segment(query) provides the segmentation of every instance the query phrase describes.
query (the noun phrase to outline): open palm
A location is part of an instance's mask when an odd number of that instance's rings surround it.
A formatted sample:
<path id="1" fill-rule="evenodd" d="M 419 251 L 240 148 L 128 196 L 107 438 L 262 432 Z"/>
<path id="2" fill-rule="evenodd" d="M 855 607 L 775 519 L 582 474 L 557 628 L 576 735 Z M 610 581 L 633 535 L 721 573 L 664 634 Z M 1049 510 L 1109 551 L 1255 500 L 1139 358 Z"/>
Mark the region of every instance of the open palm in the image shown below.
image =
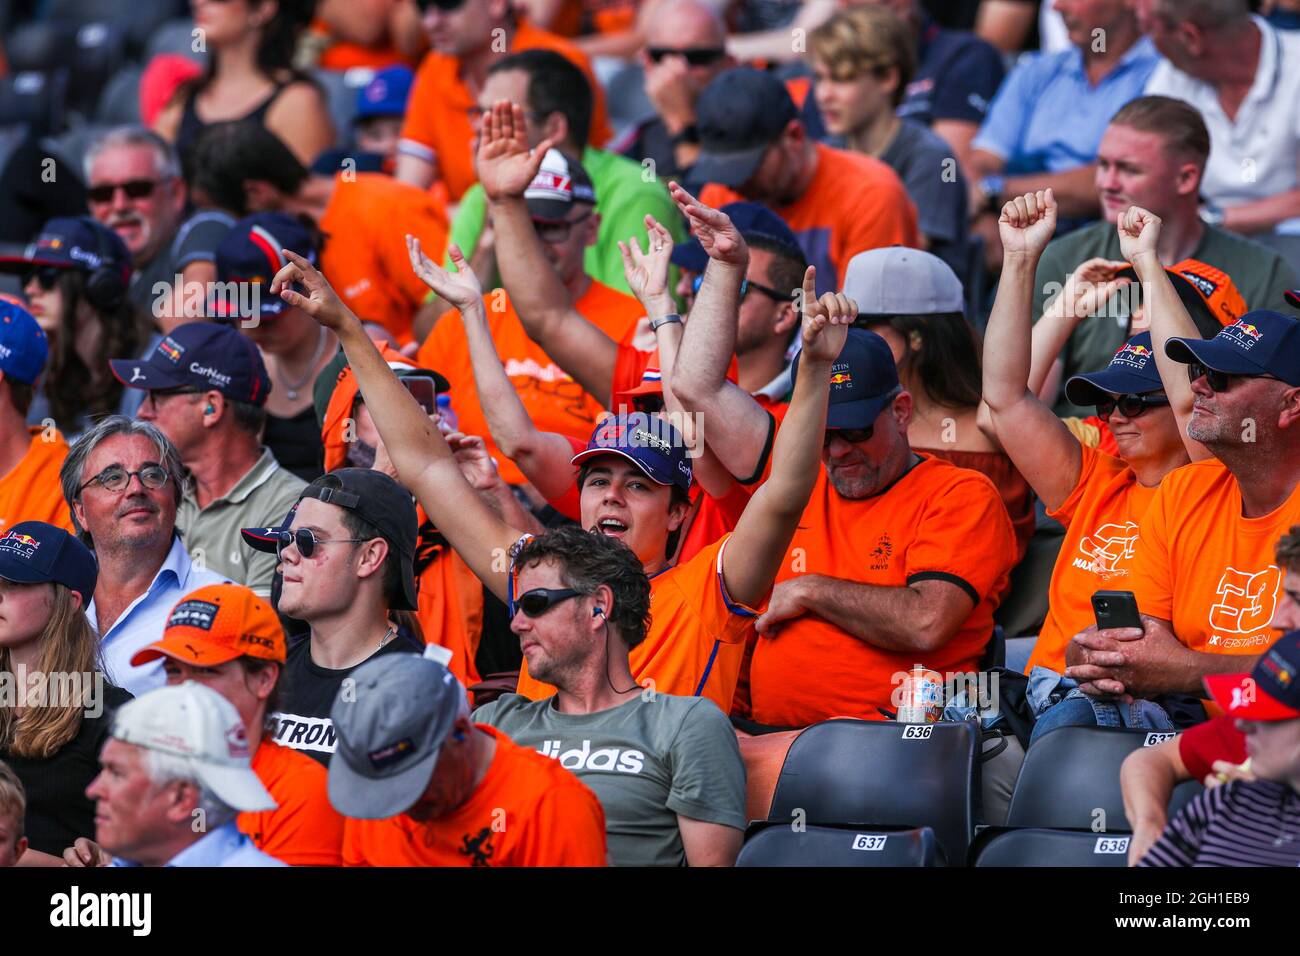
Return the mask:
<path id="1" fill-rule="evenodd" d="M 547 151 L 555 145 L 555 138 L 549 138 L 529 149 L 523 107 L 500 99 L 484 117 L 481 124 L 476 166 L 478 177 L 489 199 L 496 200 L 512 197 L 521 197 L 537 173 Z"/>
<path id="2" fill-rule="evenodd" d="M 625 277 L 633 294 L 648 307 L 651 302 L 661 301 L 668 296 L 667 287 L 670 262 L 674 241 L 668 230 L 650 215 L 645 215 L 645 221 L 648 237 L 647 249 L 642 251 L 638 238 L 634 236 L 626 243 L 619 241 L 618 246 L 623 260 Z"/>
<path id="3" fill-rule="evenodd" d="M 434 293 L 459 309 L 465 308 L 482 298 L 481 284 L 457 245 L 453 243 L 449 248 L 449 256 L 457 269 L 455 273 L 444 269 L 434 262 L 423 252 L 419 239 L 407 233 L 406 242 L 413 271 Z"/>

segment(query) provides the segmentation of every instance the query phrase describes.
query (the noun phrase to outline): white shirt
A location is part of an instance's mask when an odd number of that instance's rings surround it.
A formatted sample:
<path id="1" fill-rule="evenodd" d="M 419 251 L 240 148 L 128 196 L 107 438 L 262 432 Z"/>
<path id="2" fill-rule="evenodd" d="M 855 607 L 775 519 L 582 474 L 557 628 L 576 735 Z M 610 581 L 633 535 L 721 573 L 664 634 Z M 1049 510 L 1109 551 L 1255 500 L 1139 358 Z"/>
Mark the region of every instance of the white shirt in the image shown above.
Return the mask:
<path id="1" fill-rule="evenodd" d="M 1253 22 L 1261 34 L 1260 58 L 1253 83 L 1234 120 L 1227 119 L 1214 87 L 1175 68 L 1169 61 L 1162 59 L 1146 86 L 1145 93 L 1165 95 L 1186 101 L 1201 111 L 1210 135 L 1211 149 L 1201 188 L 1204 195 L 1220 206 L 1233 206 L 1286 192 L 1297 188 L 1300 157 L 1300 32 L 1279 31 L 1262 18 L 1254 15 Z M 1278 225 L 1278 232 L 1300 232 L 1300 219 L 1292 219 Z"/>

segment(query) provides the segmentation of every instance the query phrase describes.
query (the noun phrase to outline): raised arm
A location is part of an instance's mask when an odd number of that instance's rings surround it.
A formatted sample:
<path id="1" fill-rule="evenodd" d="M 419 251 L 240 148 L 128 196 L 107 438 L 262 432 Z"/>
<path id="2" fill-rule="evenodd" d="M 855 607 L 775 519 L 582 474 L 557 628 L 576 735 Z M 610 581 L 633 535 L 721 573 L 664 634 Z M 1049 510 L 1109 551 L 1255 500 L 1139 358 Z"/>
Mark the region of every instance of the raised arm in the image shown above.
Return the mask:
<path id="1" fill-rule="evenodd" d="M 1050 191 L 1022 196 L 1005 204 L 998 224 L 1003 245 L 1003 271 L 985 336 L 983 359 L 983 394 L 999 443 L 1049 510 L 1060 506 L 1077 483 L 1083 459 L 1078 442 L 1050 410 L 1029 388 L 1032 292 L 1037 262 L 1055 230 L 1056 206 Z"/>
<path id="2" fill-rule="evenodd" d="M 802 355 L 790 407 L 774 444 L 770 477 L 753 495 L 740 518 L 722 555 L 722 575 L 731 600 L 750 605 L 762 603 L 785 559 L 792 538 L 819 475 L 826 426 L 831 367 L 845 345 L 848 327 L 857 317 L 857 304 L 840 293 L 827 293 L 816 299 L 816 267 L 808 266 L 803 283 Z"/>
<path id="3" fill-rule="evenodd" d="M 524 532 L 507 524 L 484 502 L 463 475 L 446 440 L 390 368 L 364 330 L 361 322 L 342 302 L 320 272 L 298 253 L 282 250 L 290 262 L 274 277 L 270 292 L 300 308 L 337 335 L 368 408 L 402 484 L 412 491 L 430 518 L 480 579 L 504 600 L 507 595 L 507 563 L 501 559 Z M 462 272 L 462 299 L 456 303 L 464 311 L 483 307 L 476 277 Z M 299 282 L 307 291 L 306 296 L 290 287 Z"/>
<path id="4" fill-rule="evenodd" d="M 1031 369 L 1028 388 L 1049 403 L 1060 388 L 1059 378 L 1050 394 L 1045 394 L 1044 386 L 1053 372 L 1072 333 L 1082 322 L 1095 314 L 1117 290 L 1129 284 L 1131 279 L 1115 277 L 1117 272 L 1127 267 L 1125 262 L 1094 258 L 1085 262 L 1068 276 L 1061 291 L 1045 305 L 1043 313 L 1038 322 L 1033 324 Z"/>
<path id="5" fill-rule="evenodd" d="M 574 309 L 567 290 L 546 256 L 522 196 L 555 141 L 547 139 L 531 150 L 527 144 L 523 107 L 499 100 L 482 122 L 476 170 L 489 201 L 496 246 L 497 261 L 503 284 L 526 332 L 570 376 L 607 408 L 610 403 L 610 389 L 617 357 L 617 343 Z"/>
<path id="6" fill-rule="evenodd" d="M 745 391 L 725 377 L 734 353 L 739 311 L 739 291 L 750 259 L 746 243 L 727 215 L 701 203 L 678 184 L 670 183 L 669 190 L 710 258 L 679 348 L 674 376 L 674 391 L 686 412 L 702 414 L 708 433 L 705 439 L 724 467 L 736 478 L 748 482 L 762 466 L 761 458 L 771 424 L 768 413 Z"/>
<path id="7" fill-rule="evenodd" d="M 1142 286 L 1143 298 L 1160 376 L 1184 444 L 1193 462 L 1210 457 L 1210 452 L 1200 443 L 1190 438 L 1187 433 L 1194 398 L 1186 366 L 1171 359 L 1165 353 L 1166 344 L 1171 337 L 1200 338 L 1200 333 L 1177 293 L 1156 250 L 1162 220 L 1141 207 L 1131 206 L 1118 218 L 1117 227 L 1122 252 L 1132 264 Z"/>

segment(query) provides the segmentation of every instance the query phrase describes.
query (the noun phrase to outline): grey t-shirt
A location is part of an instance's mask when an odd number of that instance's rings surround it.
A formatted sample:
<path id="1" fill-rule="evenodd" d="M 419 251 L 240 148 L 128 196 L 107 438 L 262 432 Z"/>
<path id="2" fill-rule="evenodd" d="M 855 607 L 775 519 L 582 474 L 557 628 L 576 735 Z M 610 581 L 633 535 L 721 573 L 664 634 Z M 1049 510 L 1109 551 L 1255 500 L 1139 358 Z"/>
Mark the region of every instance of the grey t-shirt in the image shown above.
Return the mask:
<path id="1" fill-rule="evenodd" d="M 136 306 L 147 315 L 155 316 L 154 303 L 156 298 L 155 287 L 159 282 L 174 283 L 177 275 L 194 261 L 215 261 L 215 251 L 235 221 L 229 214 L 216 210 L 201 210 L 188 218 L 179 228 L 169 247 L 161 251 L 132 277 L 129 295 Z"/>
<path id="2" fill-rule="evenodd" d="M 1191 257 L 1229 274 L 1249 309 L 1285 309 L 1283 292 L 1298 285 L 1295 271 L 1282 257 L 1270 249 L 1239 235 L 1208 225 Z M 1047 301 L 1059 291 L 1068 275 L 1084 262 L 1096 256 L 1117 261 L 1123 260 L 1115 225 L 1103 220 L 1053 241 L 1044 252 L 1038 266 L 1034 291 L 1033 322 L 1038 322 Z M 1116 308 L 1098 309 L 1098 314 L 1078 324 L 1061 355 L 1064 361 L 1064 380 L 1076 374 L 1096 371 L 1105 367 L 1123 342 L 1127 323 L 1126 297 L 1120 296 Z M 1053 410 L 1060 415 L 1091 415 L 1096 409 L 1073 406 L 1062 395 Z"/>
<path id="3" fill-rule="evenodd" d="M 605 811 L 609 857 L 614 865 L 680 866 L 687 863 L 676 816 L 743 829 L 745 825 L 745 770 L 735 735 L 727 716 L 708 698 L 655 694 L 650 698 L 638 697 L 615 708 L 591 714 L 562 714 L 553 707 L 554 697 L 536 701 L 510 694 L 476 710 L 473 719 L 498 728 L 519 744 L 559 760 L 597 795 Z"/>
<path id="4" fill-rule="evenodd" d="M 929 128 L 913 120 L 903 118 L 897 134 L 879 157 L 898 174 L 917 209 L 920 231 L 930 240 L 930 251 L 946 261 L 964 282 L 968 268 L 968 194 L 949 145 Z"/>

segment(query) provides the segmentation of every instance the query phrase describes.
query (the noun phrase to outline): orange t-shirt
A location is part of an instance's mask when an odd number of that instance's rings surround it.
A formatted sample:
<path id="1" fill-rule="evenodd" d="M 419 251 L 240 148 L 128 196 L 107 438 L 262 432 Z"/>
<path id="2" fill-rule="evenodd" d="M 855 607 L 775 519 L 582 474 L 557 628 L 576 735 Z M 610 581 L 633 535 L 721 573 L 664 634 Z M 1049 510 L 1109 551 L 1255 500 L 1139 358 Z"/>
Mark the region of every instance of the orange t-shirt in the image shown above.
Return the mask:
<path id="1" fill-rule="evenodd" d="M 30 426 L 31 441 L 27 453 L 9 473 L 0 478 L 0 531 L 20 522 L 35 520 L 54 524 L 72 533 L 73 528 L 68 507 L 63 497 L 59 473 L 68 452 L 68 446 L 60 433 L 53 431 L 50 442 L 42 440 L 44 429 L 38 426 Z"/>
<path id="2" fill-rule="evenodd" d="M 333 807 L 328 798 L 327 786 L 328 772 L 323 765 L 299 752 L 264 739 L 252 757 L 252 769 L 278 804 L 275 810 L 240 813 L 237 818 L 237 828 L 252 839 L 258 849 L 291 866 L 342 866 L 344 819 Z"/>
<path id="3" fill-rule="evenodd" d="M 496 740 L 496 751 L 488 771 L 468 799 L 450 815 L 420 823 L 404 813 L 382 820 L 346 819 L 343 850 L 344 866 L 505 866 L 538 867 L 607 865 L 604 812 L 595 794 L 559 762 L 512 742 L 505 734 L 488 725 L 476 724 L 476 728 L 489 734 Z"/>
<path id="4" fill-rule="evenodd" d="M 972 598 L 972 612 L 955 635 L 940 649 L 923 655 L 914 651 L 892 652 L 855 638 L 812 613 L 786 622 L 774 637 L 759 637 L 751 662 L 750 683 L 753 719 L 774 726 L 803 726 L 835 716 L 878 718 L 877 708 L 897 709 L 892 697 L 900 675 L 919 663 L 942 674 L 974 671 L 993 630 L 993 612 L 1015 558 L 1014 534 L 1006 510 L 993 484 L 983 474 L 923 455 L 921 461 L 884 493 L 861 500 L 843 499 L 831 485 L 824 467 L 790 546 L 791 560 L 784 562 L 777 583 L 809 573 L 877 586 L 902 587 L 924 580 L 943 580 L 958 585 Z"/>
<path id="5" fill-rule="evenodd" d="M 683 696 L 707 696 L 728 714 L 744 652 L 744 641 L 759 611 L 734 603 L 725 593 L 721 575 L 722 551 L 729 536 L 703 549 L 688 561 L 681 562 L 651 577 L 651 623 L 645 639 L 628 653 L 633 679 L 662 693 Z M 556 694 L 556 687 L 530 677 L 525 659 L 521 668 L 517 693 L 535 701 Z"/>
<path id="6" fill-rule="evenodd" d="M 459 76 L 460 61 L 454 57 L 431 52 L 426 54 L 416 73 L 401 134 L 402 149 L 419 153 L 437 166 L 436 178 L 443 183 L 454 202 L 476 181 L 471 150 L 474 136 L 469 111 L 477 106 L 476 99 Z M 587 57 L 569 40 L 534 26 L 521 18 L 516 27 L 509 51 L 515 53 L 530 49 L 548 49 L 560 54 L 582 69 L 593 89 L 593 113 L 589 141 L 591 146 L 601 147 L 611 136 L 603 88 L 596 80 Z M 435 257 L 430 250 L 430 257 L 440 262 L 441 252 Z"/>
<path id="7" fill-rule="evenodd" d="M 817 267 L 817 293 L 841 290 L 848 261 L 861 251 L 896 245 L 920 247 L 917 212 L 900 179 L 889 166 L 875 158 L 817 144 L 818 167 L 806 191 L 794 203 L 773 209 L 792 228 L 809 263 Z M 716 208 L 744 197 L 718 184 L 708 184 L 700 194 L 701 202 Z"/>
<path id="8" fill-rule="evenodd" d="M 586 444 L 604 407 L 567 374 L 527 334 L 505 290 L 495 290 L 484 297 L 489 330 L 499 356 L 531 419 L 540 431 L 559 433 Z M 442 316 L 418 352 L 419 365 L 439 371 L 449 380 L 452 406 L 462 433 L 483 436 L 489 454 L 496 458 L 502 479 L 514 485 L 528 481 L 514 462 L 503 455 L 493 441 L 477 393 L 467 338 L 459 310 Z M 593 280 L 584 294 L 574 304 L 575 310 L 617 343 L 632 335 L 645 310 L 636 299 Z"/>
<path id="9" fill-rule="evenodd" d="M 345 303 L 360 319 L 382 325 L 404 345 L 412 341 L 411 323 L 428 290 L 411 268 L 404 236 L 409 233 L 419 238 L 425 254 L 440 262 L 447 242 L 448 224 L 445 208 L 426 192 L 377 173 L 356 173 L 354 181 L 345 180 L 343 171 L 335 177 L 335 191 L 319 224 L 327 237 L 321 257 L 321 270 Z"/>
<path id="10" fill-rule="evenodd" d="M 1090 599 L 1097 590 L 1129 590 L 1128 580 L 1137 545 L 1139 523 L 1158 489 L 1142 486 L 1126 462 L 1081 444 L 1082 459 L 1079 481 L 1060 507 L 1047 513 L 1067 528 L 1050 581 L 1048 612 L 1025 671 L 1041 665 L 1063 674 L 1066 649 L 1074 636 L 1096 622 Z"/>
<path id="11" fill-rule="evenodd" d="M 1219 459 L 1208 459 L 1176 469 L 1164 478 L 1138 527 L 1141 544 L 1131 569 L 1132 587 L 1140 612 L 1171 622 L 1179 641 L 1192 650 L 1214 653 L 1256 655 L 1267 649 L 1282 632 L 1270 627 L 1285 573 L 1275 563 L 1275 547 L 1279 538 L 1300 523 L 1300 485 L 1273 513 L 1257 518 L 1242 517 L 1242 500 L 1237 480 Z"/>

